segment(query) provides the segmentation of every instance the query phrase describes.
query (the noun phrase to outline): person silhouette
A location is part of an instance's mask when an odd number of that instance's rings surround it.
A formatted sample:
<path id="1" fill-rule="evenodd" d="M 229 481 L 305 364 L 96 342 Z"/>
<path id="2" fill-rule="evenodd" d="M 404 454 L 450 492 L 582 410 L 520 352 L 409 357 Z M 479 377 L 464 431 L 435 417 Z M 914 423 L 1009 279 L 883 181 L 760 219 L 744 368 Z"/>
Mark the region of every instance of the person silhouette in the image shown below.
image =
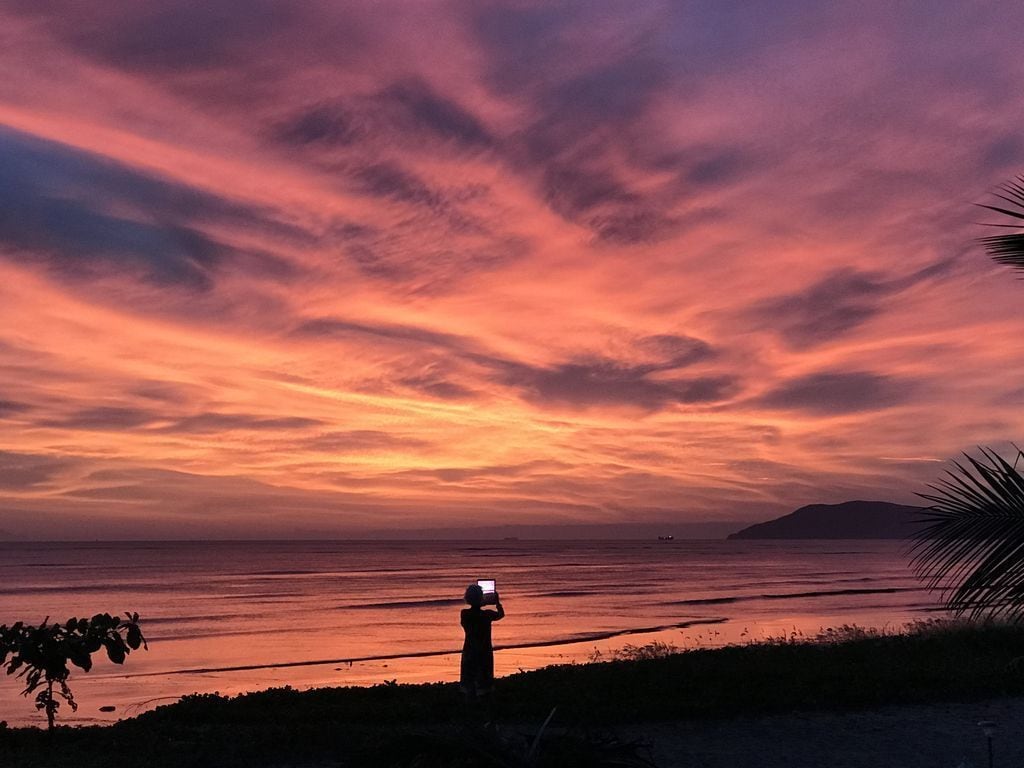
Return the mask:
<path id="1" fill-rule="evenodd" d="M 494 677 L 494 663 L 491 630 L 492 623 L 505 617 L 505 613 L 499 595 L 495 592 L 495 611 L 482 610 L 484 596 L 482 588 L 477 584 L 472 584 L 465 591 L 465 601 L 470 607 L 461 610 L 460 623 L 466 634 L 461 659 L 461 672 L 460 679 L 461 687 L 470 702 L 488 696 L 492 690 Z"/>

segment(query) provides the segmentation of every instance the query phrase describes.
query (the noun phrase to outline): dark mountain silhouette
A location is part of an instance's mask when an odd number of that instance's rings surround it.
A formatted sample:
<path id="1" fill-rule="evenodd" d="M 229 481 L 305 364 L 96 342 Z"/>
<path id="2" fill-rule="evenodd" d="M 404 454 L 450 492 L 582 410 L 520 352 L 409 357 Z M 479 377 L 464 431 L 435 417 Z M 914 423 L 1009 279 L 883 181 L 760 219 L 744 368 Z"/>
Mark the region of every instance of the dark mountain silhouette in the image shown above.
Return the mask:
<path id="1" fill-rule="evenodd" d="M 789 514 L 773 520 L 753 525 L 729 535 L 727 539 L 903 539 L 916 530 L 922 508 L 878 501 L 866 501 L 858 500 L 837 504 L 819 504 L 804 506 Z"/>

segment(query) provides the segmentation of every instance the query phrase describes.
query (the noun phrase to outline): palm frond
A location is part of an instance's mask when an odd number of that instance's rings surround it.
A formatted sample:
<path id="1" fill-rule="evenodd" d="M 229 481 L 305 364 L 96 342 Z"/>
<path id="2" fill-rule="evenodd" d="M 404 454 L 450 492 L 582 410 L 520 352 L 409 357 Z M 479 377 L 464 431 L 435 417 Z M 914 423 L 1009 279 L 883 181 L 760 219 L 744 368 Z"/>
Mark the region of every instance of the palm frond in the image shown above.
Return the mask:
<path id="1" fill-rule="evenodd" d="M 978 204 L 981 208 L 998 213 L 1011 219 L 1020 221 L 1007 224 L 989 224 L 994 227 L 1024 229 L 1024 176 L 1018 176 L 1015 180 L 1002 185 L 999 191 L 992 194 L 1009 206 Z M 998 263 L 1020 270 L 1024 270 L 1024 231 L 980 238 L 982 243 L 990 257 Z"/>
<path id="2" fill-rule="evenodd" d="M 1016 445 L 1017 456 L 1013 466 L 991 448 L 980 448 L 980 459 L 964 454 L 965 463 L 955 462 L 942 479 L 930 486 L 932 492 L 918 495 L 932 503 L 922 513 L 922 526 L 912 534 L 912 567 L 931 589 L 940 591 L 947 608 L 960 615 L 1024 621 L 1024 477 L 1016 466 L 1024 454 Z"/>

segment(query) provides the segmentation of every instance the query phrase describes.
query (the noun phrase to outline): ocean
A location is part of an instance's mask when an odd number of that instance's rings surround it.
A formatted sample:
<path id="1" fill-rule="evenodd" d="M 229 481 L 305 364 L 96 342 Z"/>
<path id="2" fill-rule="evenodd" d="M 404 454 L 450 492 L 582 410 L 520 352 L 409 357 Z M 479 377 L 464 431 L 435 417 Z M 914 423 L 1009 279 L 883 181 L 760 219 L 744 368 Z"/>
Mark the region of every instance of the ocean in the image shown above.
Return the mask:
<path id="1" fill-rule="evenodd" d="M 232 694 L 278 686 L 307 687 L 456 680 L 462 638 L 458 620 L 464 588 L 478 578 L 496 578 L 508 617 L 494 627 L 497 676 L 552 664 L 584 662 L 625 647 L 659 641 L 685 649 L 816 633 L 845 625 L 897 629 L 909 622 L 942 616 L 936 599 L 912 576 L 903 544 L 887 541 L 505 541 L 489 542 L 232 542 L 0 543 L 0 624 L 130 611 L 140 612 L 150 650 L 133 652 L 120 668 L 102 658 L 88 675 L 76 669 L 69 681 L 80 706 L 76 714 L 63 707 L 58 722 L 83 724 L 117 720 L 193 692 Z M 0 718 L 12 725 L 45 724 L 13 677 L 0 676 Z M 115 706 L 114 713 L 100 713 L 100 706 Z"/>

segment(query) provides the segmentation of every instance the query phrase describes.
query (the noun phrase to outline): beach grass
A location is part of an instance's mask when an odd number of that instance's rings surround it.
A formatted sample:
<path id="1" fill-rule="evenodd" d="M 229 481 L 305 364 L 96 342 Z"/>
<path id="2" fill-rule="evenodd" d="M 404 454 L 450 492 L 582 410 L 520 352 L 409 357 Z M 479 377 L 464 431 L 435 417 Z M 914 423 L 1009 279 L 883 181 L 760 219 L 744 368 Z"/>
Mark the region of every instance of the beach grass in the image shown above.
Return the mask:
<path id="1" fill-rule="evenodd" d="M 555 707 L 550 729 L 592 736 L 598 730 L 645 722 L 867 709 L 884 705 L 972 700 L 1024 694 L 1024 627 L 935 622 L 911 626 L 901 632 L 880 632 L 850 627 L 828 630 L 813 638 L 794 636 L 745 645 L 677 652 L 665 645 L 627 647 L 608 661 L 556 666 L 499 679 L 493 717 L 508 732 L 535 732 Z M 454 684 L 398 685 L 390 683 L 367 688 L 274 689 L 228 699 L 214 695 L 187 696 L 179 702 L 106 727 L 60 728 L 51 736 L 33 728 L 0 730 L 0 765 L 107 766 L 110 753 L 131 752 L 134 764 L 150 766 L 413 765 L 427 765 L 424 744 L 455 743 L 477 727 Z"/>

